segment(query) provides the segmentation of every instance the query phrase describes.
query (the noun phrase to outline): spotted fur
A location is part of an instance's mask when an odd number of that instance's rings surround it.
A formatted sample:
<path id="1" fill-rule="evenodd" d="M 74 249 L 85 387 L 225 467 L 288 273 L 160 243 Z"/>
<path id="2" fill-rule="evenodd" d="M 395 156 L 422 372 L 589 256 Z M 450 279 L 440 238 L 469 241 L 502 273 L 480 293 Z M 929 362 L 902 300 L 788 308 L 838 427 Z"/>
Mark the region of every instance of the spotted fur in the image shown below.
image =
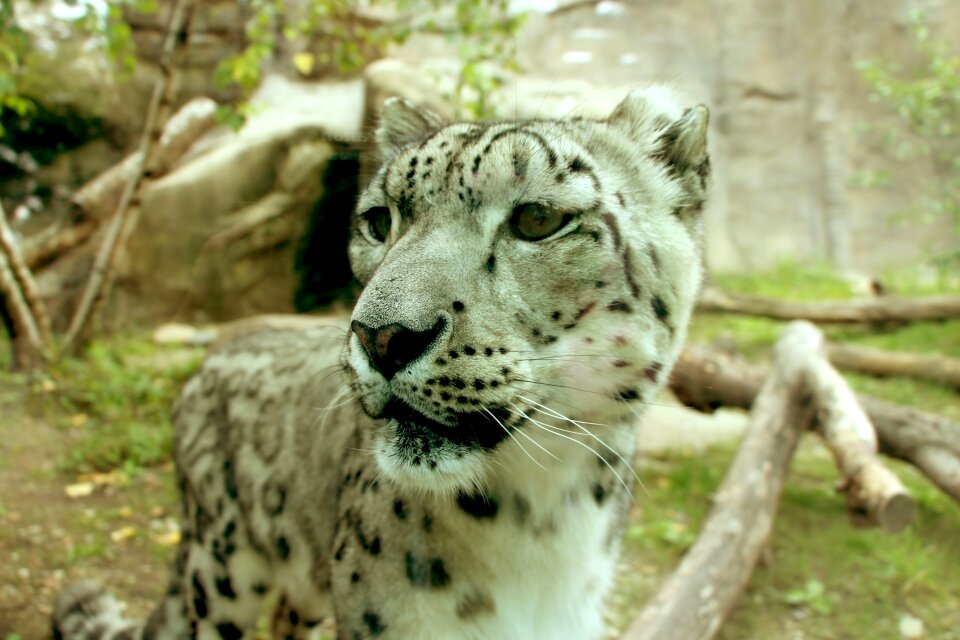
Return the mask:
<path id="1" fill-rule="evenodd" d="M 387 101 L 377 139 L 385 162 L 359 200 L 350 243 L 351 265 L 365 286 L 349 327 L 259 333 L 214 352 L 184 390 L 176 409 L 175 455 L 182 497 L 183 536 L 166 598 L 146 621 L 125 620 L 116 601 L 97 587 L 84 583 L 64 592 L 57 604 L 53 625 L 58 638 L 250 638 L 265 598 L 277 593 L 272 625 L 275 638 L 317 638 L 324 621 L 335 613 L 339 639 L 602 638 L 602 610 L 611 582 L 628 507 L 635 420 L 667 376 L 679 350 L 700 281 L 699 218 L 707 186 L 706 109 L 680 110 L 670 93 L 657 89 L 629 95 L 608 119 L 455 124 L 450 126 L 400 100 Z"/>

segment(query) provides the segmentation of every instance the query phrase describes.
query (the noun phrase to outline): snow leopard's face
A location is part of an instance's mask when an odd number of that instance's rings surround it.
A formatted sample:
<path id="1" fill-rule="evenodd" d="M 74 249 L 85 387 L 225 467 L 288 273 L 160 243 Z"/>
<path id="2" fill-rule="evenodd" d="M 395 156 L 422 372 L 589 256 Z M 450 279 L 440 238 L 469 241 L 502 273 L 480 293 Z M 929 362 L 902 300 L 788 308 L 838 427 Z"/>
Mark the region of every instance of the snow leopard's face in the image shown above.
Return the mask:
<path id="1" fill-rule="evenodd" d="M 700 106 L 682 113 L 658 91 L 630 95 L 609 119 L 440 125 L 434 118 L 397 99 L 387 103 L 378 137 L 386 162 L 359 200 L 350 247 L 352 264 L 365 289 L 354 311 L 346 358 L 354 390 L 367 414 L 384 419 L 375 438 L 375 457 L 385 473 L 398 482 L 438 492 L 456 491 L 480 480 L 488 464 L 509 449 L 542 447 L 548 439 L 579 431 L 613 429 L 642 406 L 665 380 L 685 332 L 700 277 L 698 249 L 699 219 L 709 165 L 705 147 L 706 110 Z"/>

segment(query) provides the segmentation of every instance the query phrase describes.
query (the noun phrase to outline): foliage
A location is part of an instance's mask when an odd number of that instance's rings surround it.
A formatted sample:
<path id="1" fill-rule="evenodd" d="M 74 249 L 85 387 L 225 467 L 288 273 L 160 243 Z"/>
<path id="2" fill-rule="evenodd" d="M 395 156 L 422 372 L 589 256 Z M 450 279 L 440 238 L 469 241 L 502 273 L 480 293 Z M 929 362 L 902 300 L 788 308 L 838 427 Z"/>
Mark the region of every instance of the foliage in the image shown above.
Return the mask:
<path id="1" fill-rule="evenodd" d="M 871 130 L 881 133 L 886 145 L 899 159 L 910 162 L 928 162 L 934 173 L 926 185 L 927 195 L 909 217 L 926 221 L 945 218 L 951 222 L 956 235 L 960 238 L 960 53 L 955 44 L 933 38 L 922 14 L 914 11 L 910 16 L 910 32 L 921 63 L 916 69 L 907 70 L 895 62 L 873 59 L 861 62 L 858 69 L 871 89 L 873 98 L 888 107 L 897 116 L 893 123 L 872 126 Z M 960 248 L 938 257 L 936 262 L 943 266 L 960 264 Z M 887 179 L 881 173 L 867 179 L 868 184 L 882 183 Z"/>
<path id="2" fill-rule="evenodd" d="M 292 63 L 303 75 L 309 75 L 319 66 L 345 75 L 362 68 L 375 56 L 392 46 L 402 44 L 414 33 L 440 34 L 457 43 L 461 64 L 453 98 L 458 110 L 465 115 L 476 118 L 489 116 L 489 96 L 503 84 L 503 71 L 516 69 L 515 33 L 523 22 L 523 16 L 510 14 L 508 0 L 458 0 L 451 2 L 436 0 L 400 0 L 389 3 L 373 0 L 365 8 L 380 8 L 396 14 L 388 18 L 365 17 L 358 9 L 358 3 L 341 0 L 306 0 L 297 8 L 280 0 L 244 0 L 252 13 L 246 25 L 247 45 L 239 54 L 222 62 L 214 73 L 218 86 L 237 85 L 247 93 L 261 81 L 264 65 L 278 49 L 277 33 L 300 49 L 292 55 Z M 243 122 L 243 111 L 225 110 L 220 113 L 231 124 L 237 125 Z"/>
<path id="3" fill-rule="evenodd" d="M 718 639 L 737 640 L 745 638 L 887 638 L 902 616 L 908 613 L 923 620 L 930 638 L 952 638 L 960 620 L 960 547 L 955 543 L 960 514 L 955 504 L 908 465 L 887 461 L 918 501 L 917 523 L 895 536 L 876 529 L 858 529 L 850 524 L 843 497 L 833 489 L 838 473 L 829 454 L 812 435 L 804 438 L 791 466 L 768 547 Z M 734 453 L 732 445 L 695 452 L 672 452 L 638 464 L 638 472 L 648 492 L 635 488 L 636 503 L 624 543 L 623 566 L 612 602 L 616 620 L 628 620 L 652 595 L 674 569 L 698 531 Z"/>
<path id="4" fill-rule="evenodd" d="M 42 99 L 44 80 L 37 71 L 38 61 L 57 54 L 34 42 L 34 36 L 23 29 L 18 21 L 14 4 L 7 1 L 0 3 L 0 117 L 6 112 L 12 112 L 22 117 L 29 117 Z M 128 5 L 145 12 L 155 10 L 155 0 L 113 0 L 103 3 L 80 0 L 70 6 L 72 12 L 64 16 L 65 33 L 56 32 L 60 39 L 87 38 L 90 44 L 104 51 L 118 73 L 127 75 L 133 68 L 135 59 L 129 27 L 123 20 L 123 8 Z M 0 140 L 4 139 L 4 129 L 0 124 Z"/>

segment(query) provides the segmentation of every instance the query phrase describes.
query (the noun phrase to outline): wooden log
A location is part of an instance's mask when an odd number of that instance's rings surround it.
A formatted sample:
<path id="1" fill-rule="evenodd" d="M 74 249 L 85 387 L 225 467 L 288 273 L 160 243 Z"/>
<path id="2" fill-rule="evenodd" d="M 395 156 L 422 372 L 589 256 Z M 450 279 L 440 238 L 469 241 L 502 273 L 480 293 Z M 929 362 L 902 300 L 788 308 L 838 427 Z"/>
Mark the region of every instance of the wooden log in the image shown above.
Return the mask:
<path id="1" fill-rule="evenodd" d="M 163 73 L 154 88 L 148 110 L 135 168 L 125 186 L 96 256 L 91 274 L 63 340 L 62 353 L 68 353 L 77 347 L 81 335 L 111 280 L 113 263 L 119 244 L 132 233 L 131 207 L 142 183 L 156 163 L 153 150 L 161 135 L 160 131 L 163 121 L 158 119 L 161 114 L 168 111 L 177 78 L 179 67 L 174 65 L 174 54 L 177 49 L 181 51 L 187 46 L 189 39 L 189 29 L 194 7 L 193 0 L 177 0 L 172 9 L 164 47 Z"/>
<path id="2" fill-rule="evenodd" d="M 43 360 L 43 346 L 39 330 L 13 273 L 5 251 L 0 247 L 0 308 L 0 316 L 10 335 L 13 349 L 13 365 L 15 370 L 30 370 L 38 366 Z"/>
<path id="3" fill-rule="evenodd" d="M 180 108 L 164 127 L 157 143 L 157 156 L 152 167 L 147 167 L 153 179 L 166 174 L 197 140 L 215 125 L 216 103 L 211 99 L 203 97 L 193 99 Z M 144 156 L 139 150 L 94 178 L 74 193 L 70 201 L 83 212 L 85 219 L 102 220 L 117 208 L 125 187 L 138 172 Z"/>
<path id="4" fill-rule="evenodd" d="M 54 225 L 26 239 L 23 244 L 23 259 L 29 269 L 36 270 L 45 266 L 83 243 L 93 234 L 97 227 L 93 221 L 85 221 L 76 224 L 72 224 L 68 226 Z"/>
<path id="5" fill-rule="evenodd" d="M 913 464 L 944 492 L 960 504 L 960 425 L 940 416 L 859 394 L 857 398 L 876 430 L 882 452 Z M 724 406 L 751 408 L 766 375 L 764 366 L 749 363 L 744 359 L 690 344 L 685 348 L 673 370 L 670 385 L 671 389 L 683 404 L 708 413 Z"/>
<path id="6" fill-rule="evenodd" d="M 927 321 L 960 318 L 960 297 L 950 296 L 932 296 L 920 298 L 901 298 L 892 296 L 836 301 L 804 302 L 779 300 L 765 297 L 728 294 L 713 288 L 707 288 L 702 292 L 697 304 L 698 311 L 712 313 L 719 312 L 764 317 L 781 320 L 805 320 L 816 323 L 870 323 Z"/>
<path id="7" fill-rule="evenodd" d="M 897 476 L 884 466 L 877 457 L 878 443 L 875 430 L 849 387 L 840 375 L 826 360 L 824 350 L 812 358 L 805 370 L 805 384 L 812 394 L 817 408 L 817 427 L 831 451 L 844 478 L 838 488 L 846 494 L 848 506 L 856 522 L 866 525 L 878 525 L 890 532 L 899 532 L 914 520 L 916 509 L 915 503 Z M 808 324 L 810 331 L 818 331 Z"/>
<path id="8" fill-rule="evenodd" d="M 0 204 L 0 250 L 4 255 L 7 265 L 13 280 L 12 286 L 18 288 L 28 311 L 31 317 L 32 323 L 36 328 L 41 345 L 45 350 L 51 348 L 53 339 L 50 319 L 45 306 L 40 298 L 36 283 L 19 250 L 16 239 L 7 221 L 4 209 Z"/>
<path id="9" fill-rule="evenodd" d="M 841 369 L 881 376 L 900 375 L 930 380 L 960 389 L 960 360 L 942 356 L 930 356 L 917 354 L 893 352 L 885 350 L 833 343 L 827 345 L 828 358 L 833 365 Z"/>
<path id="10" fill-rule="evenodd" d="M 694 545 L 683 558 L 680 565 L 631 624 L 621 640 L 659 640 L 665 638 L 688 640 L 709 639 L 716 634 L 746 583 L 768 540 L 789 464 L 801 435 L 813 416 L 809 400 L 802 392 L 802 380 L 805 363 L 820 346 L 818 334 L 790 326 L 776 346 L 775 366 L 756 399 L 747 431 L 735 457 L 714 499 L 713 506 Z"/>

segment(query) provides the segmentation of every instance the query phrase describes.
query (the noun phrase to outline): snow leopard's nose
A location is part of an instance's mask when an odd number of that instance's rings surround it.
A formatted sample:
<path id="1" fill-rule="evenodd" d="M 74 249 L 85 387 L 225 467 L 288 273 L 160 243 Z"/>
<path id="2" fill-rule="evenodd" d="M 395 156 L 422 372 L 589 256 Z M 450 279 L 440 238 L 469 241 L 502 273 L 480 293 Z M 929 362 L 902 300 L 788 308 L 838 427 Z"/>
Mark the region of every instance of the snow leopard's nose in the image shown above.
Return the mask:
<path id="1" fill-rule="evenodd" d="M 427 331 L 415 331 L 397 322 L 377 328 L 370 327 L 356 320 L 351 321 L 351 329 L 358 337 L 373 367 L 389 380 L 399 371 L 420 357 L 443 330 L 446 322 L 441 318 Z"/>

